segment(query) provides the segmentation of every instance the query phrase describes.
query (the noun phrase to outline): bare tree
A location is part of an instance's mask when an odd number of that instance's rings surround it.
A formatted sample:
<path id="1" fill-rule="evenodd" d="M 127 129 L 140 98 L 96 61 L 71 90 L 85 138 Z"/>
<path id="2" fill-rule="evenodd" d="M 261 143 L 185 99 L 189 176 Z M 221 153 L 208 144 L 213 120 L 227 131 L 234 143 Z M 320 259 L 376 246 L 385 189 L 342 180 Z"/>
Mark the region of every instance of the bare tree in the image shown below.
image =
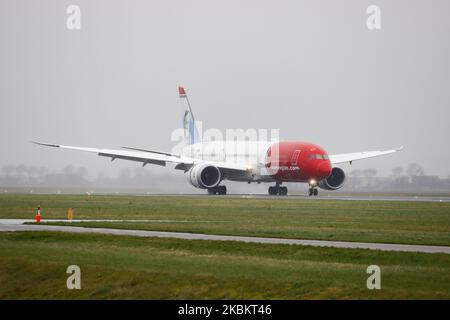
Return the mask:
<path id="1" fill-rule="evenodd" d="M 410 163 L 407 168 L 406 172 L 410 179 L 410 181 L 413 181 L 414 177 L 421 176 L 425 175 L 424 174 L 424 171 L 421 165 L 420 165 L 416 163 Z"/>
<path id="2" fill-rule="evenodd" d="M 396 167 L 392 169 L 392 177 L 395 179 L 397 179 L 401 177 L 403 173 L 404 169 L 401 167 Z"/>
<path id="3" fill-rule="evenodd" d="M 26 166 L 22 164 L 20 164 L 16 166 L 15 170 L 19 177 L 23 176 L 26 170 Z"/>
<path id="4" fill-rule="evenodd" d="M 75 173 L 75 167 L 72 165 L 68 165 L 64 167 L 63 170 L 64 175 L 70 177 L 68 176 L 73 176 Z"/>
<path id="5" fill-rule="evenodd" d="M 48 173 L 48 169 L 46 167 L 40 166 L 42 167 L 39 167 L 38 171 L 38 175 L 42 178 L 44 178 Z"/>
<path id="6" fill-rule="evenodd" d="M 373 168 L 368 168 L 363 170 L 363 174 L 367 180 L 367 183 L 370 187 L 372 184 L 373 176 L 374 178 L 377 174 L 377 169 Z"/>
<path id="7" fill-rule="evenodd" d="M 363 176 L 363 172 L 361 170 L 357 169 L 350 171 L 349 175 L 352 179 L 353 188 L 356 189 L 358 189 L 360 186 L 362 182 L 361 177 Z"/>
<path id="8" fill-rule="evenodd" d="M 4 165 L 2 168 L 2 172 L 8 179 L 12 173 L 13 171 L 14 173 L 14 166 L 12 165 Z"/>
<path id="9" fill-rule="evenodd" d="M 83 179 L 87 177 L 88 173 L 88 172 L 87 168 L 83 167 L 78 167 L 76 170 L 76 175 Z"/>
<path id="10" fill-rule="evenodd" d="M 354 169 L 356 170 L 353 170 L 348 174 L 352 177 L 357 178 L 362 176 L 363 172 L 359 169 Z"/>

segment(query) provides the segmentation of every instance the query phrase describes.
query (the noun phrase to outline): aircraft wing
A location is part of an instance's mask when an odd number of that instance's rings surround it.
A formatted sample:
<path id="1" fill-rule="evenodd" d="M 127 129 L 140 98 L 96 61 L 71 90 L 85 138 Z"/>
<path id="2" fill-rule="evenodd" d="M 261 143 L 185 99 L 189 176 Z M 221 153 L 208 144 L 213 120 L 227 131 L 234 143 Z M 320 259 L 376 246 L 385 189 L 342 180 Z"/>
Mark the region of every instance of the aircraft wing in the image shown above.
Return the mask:
<path id="1" fill-rule="evenodd" d="M 176 169 L 187 170 L 194 165 L 202 163 L 207 163 L 215 166 L 220 169 L 241 171 L 245 171 L 248 169 L 244 166 L 239 164 L 220 162 L 206 161 L 201 160 L 169 153 L 134 148 L 124 147 L 125 150 L 106 149 L 70 146 L 45 143 L 33 142 L 38 145 L 50 147 L 95 153 L 100 156 L 108 157 L 112 160 L 119 159 L 140 162 L 145 166 L 147 164 L 153 164 L 163 166 L 165 166 L 167 162 L 176 164 Z"/>
<path id="2" fill-rule="evenodd" d="M 343 154 L 329 155 L 330 162 L 333 164 L 337 164 L 342 163 L 349 162 L 351 163 L 352 161 L 365 159 L 380 156 L 389 154 L 397 152 L 402 150 L 404 148 L 402 147 L 399 148 L 390 150 L 380 151 L 371 151 L 363 152 L 349 153 Z"/>

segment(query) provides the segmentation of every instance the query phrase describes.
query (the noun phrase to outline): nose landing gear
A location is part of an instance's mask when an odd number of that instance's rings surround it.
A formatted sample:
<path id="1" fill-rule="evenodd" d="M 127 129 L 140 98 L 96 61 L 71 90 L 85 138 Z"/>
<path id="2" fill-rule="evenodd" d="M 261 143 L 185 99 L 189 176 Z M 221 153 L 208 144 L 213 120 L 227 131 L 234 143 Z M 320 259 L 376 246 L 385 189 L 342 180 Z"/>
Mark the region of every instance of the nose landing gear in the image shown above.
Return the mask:
<path id="1" fill-rule="evenodd" d="M 309 188 L 308 193 L 309 196 L 316 196 L 318 195 L 317 182 L 315 180 L 311 180 L 309 184 Z"/>
<path id="2" fill-rule="evenodd" d="M 288 189 L 289 188 L 280 186 L 282 184 L 277 182 L 275 186 L 272 186 L 268 188 L 268 194 L 271 195 L 287 195 L 288 191 Z"/>

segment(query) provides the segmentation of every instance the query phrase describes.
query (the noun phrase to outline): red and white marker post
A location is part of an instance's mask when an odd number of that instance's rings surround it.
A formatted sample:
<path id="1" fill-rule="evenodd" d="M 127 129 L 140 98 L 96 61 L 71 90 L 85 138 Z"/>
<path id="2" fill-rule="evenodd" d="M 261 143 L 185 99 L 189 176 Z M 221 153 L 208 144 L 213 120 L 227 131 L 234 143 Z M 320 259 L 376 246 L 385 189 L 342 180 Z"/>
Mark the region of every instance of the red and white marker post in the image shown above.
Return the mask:
<path id="1" fill-rule="evenodd" d="M 36 223 L 39 224 L 40 224 L 41 218 L 40 206 L 37 207 L 36 218 Z"/>

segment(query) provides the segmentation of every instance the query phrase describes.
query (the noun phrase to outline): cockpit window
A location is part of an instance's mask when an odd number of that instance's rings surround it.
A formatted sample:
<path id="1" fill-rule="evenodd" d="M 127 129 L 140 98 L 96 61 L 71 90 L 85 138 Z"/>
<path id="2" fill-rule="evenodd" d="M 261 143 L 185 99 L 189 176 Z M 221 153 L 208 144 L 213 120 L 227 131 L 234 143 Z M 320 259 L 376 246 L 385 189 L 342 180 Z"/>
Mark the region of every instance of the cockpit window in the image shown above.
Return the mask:
<path id="1" fill-rule="evenodd" d="M 308 157 L 308 159 L 313 160 L 311 159 L 315 159 L 328 160 L 329 158 L 327 154 L 310 154 Z"/>

